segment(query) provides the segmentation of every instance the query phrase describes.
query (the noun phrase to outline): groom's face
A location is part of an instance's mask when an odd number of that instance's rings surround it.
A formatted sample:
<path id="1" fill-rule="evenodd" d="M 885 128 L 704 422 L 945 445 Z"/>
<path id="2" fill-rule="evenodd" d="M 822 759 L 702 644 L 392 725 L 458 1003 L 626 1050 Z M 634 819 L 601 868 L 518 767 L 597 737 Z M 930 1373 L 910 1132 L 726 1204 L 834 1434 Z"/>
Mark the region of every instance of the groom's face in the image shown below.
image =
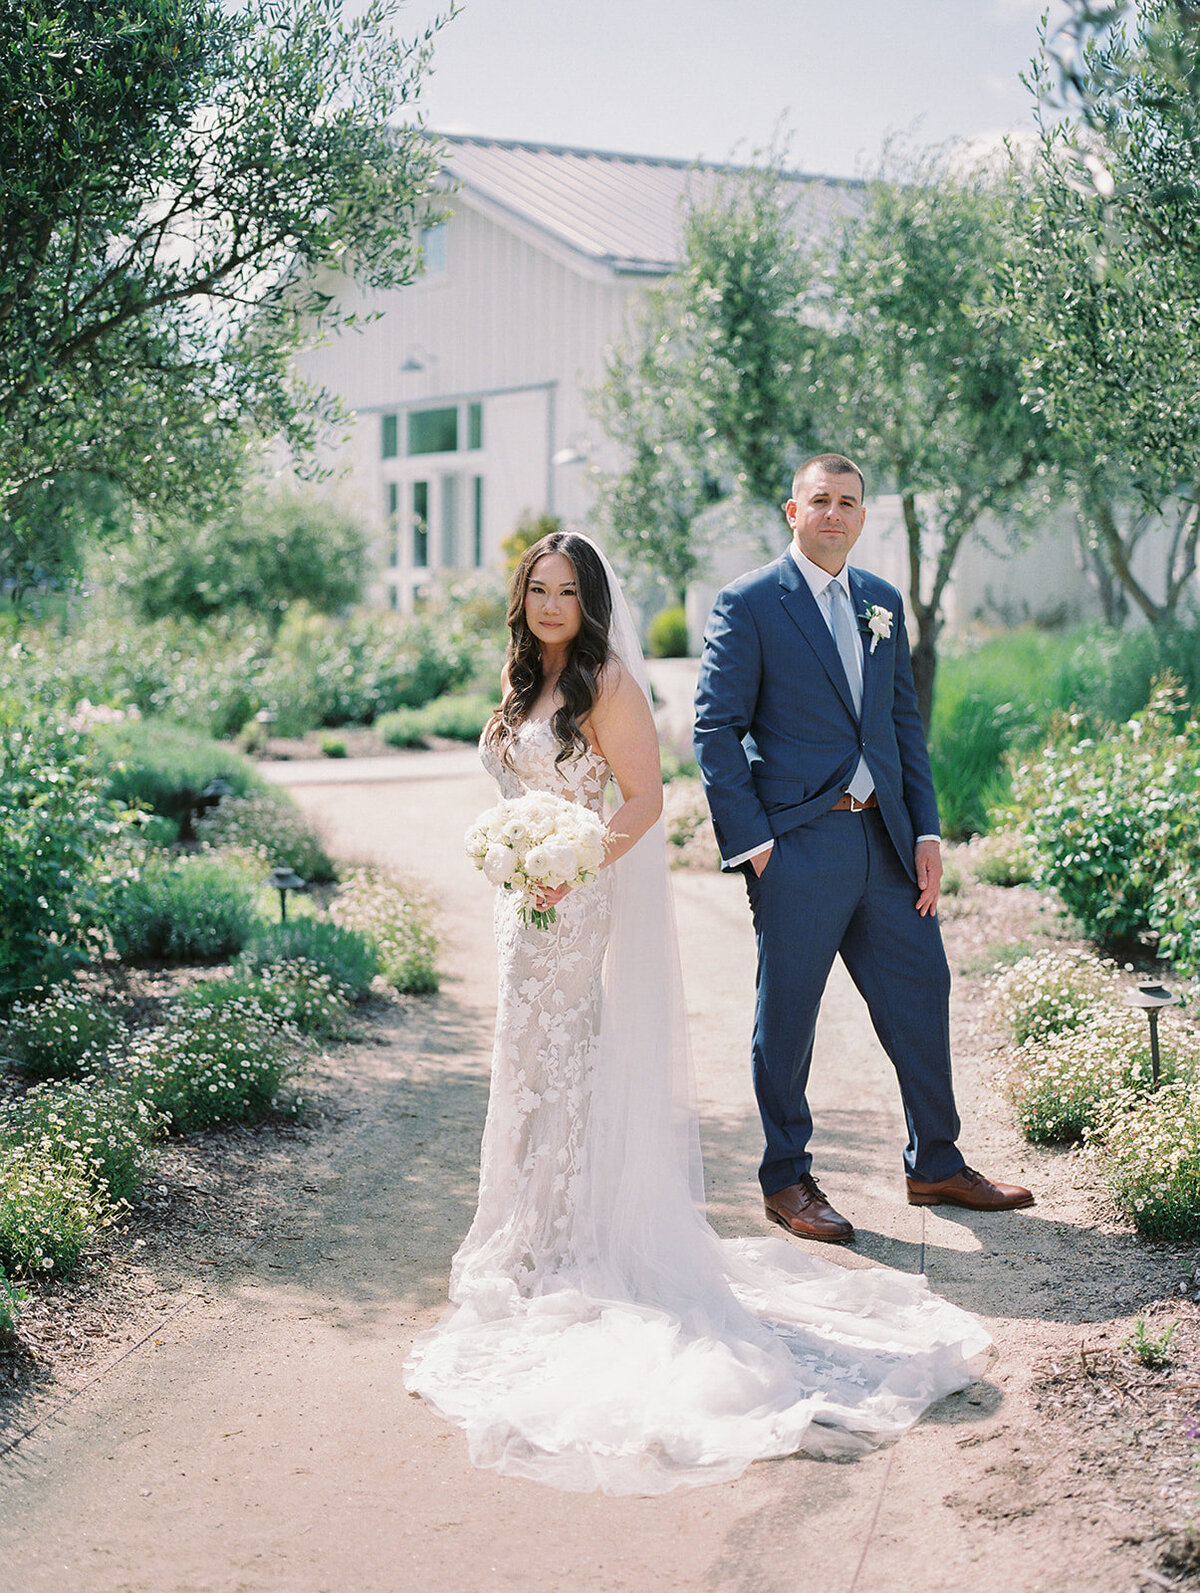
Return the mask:
<path id="1" fill-rule="evenodd" d="M 831 575 L 839 573 L 861 532 L 865 518 L 861 483 L 856 473 L 835 474 L 811 464 L 797 479 L 793 488 L 794 495 L 784 507 L 787 520 L 799 549 L 808 559 Z"/>

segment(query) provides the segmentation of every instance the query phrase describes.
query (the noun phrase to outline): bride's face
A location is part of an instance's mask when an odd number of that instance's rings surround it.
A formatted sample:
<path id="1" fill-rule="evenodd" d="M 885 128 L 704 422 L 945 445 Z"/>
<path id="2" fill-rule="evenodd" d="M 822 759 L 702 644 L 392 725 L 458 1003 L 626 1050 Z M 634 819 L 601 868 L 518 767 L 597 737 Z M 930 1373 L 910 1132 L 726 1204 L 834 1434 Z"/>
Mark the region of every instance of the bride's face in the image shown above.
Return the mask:
<path id="1" fill-rule="evenodd" d="M 579 633 L 582 621 L 575 572 L 570 560 L 563 553 L 553 552 L 540 557 L 531 570 L 525 597 L 525 618 L 531 632 L 542 646 L 563 647 L 570 643 Z"/>

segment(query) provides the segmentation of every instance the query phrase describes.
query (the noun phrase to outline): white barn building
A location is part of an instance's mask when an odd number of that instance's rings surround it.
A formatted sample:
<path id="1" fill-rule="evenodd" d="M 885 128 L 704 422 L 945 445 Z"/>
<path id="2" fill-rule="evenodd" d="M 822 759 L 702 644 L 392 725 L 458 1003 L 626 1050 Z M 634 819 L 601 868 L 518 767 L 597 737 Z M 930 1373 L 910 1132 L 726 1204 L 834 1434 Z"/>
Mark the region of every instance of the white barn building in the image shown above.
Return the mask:
<path id="1" fill-rule="evenodd" d="M 376 532 L 378 553 L 374 600 L 404 611 L 439 572 L 502 568 L 501 545 L 523 518 L 549 514 L 582 526 L 592 505 L 589 463 L 612 464 L 614 455 L 590 409 L 589 393 L 603 380 L 605 350 L 624 335 L 641 294 L 678 264 L 685 200 L 706 197 L 733 168 L 496 139 L 437 135 L 445 182 L 444 219 L 424 233 L 425 274 L 393 294 L 365 293 L 353 280 L 332 273 L 316 285 L 358 313 L 359 325 L 306 352 L 297 362 L 300 373 L 341 395 L 356 418 L 350 438 L 333 458 L 330 491 Z M 1025 555 L 1002 559 L 973 544 L 963 548 L 946 605 L 950 626 L 982 616 L 1005 624 L 1028 618 L 1077 619 L 1095 610 L 1078 565 L 1069 518 L 1060 518 Z M 907 589 L 907 556 L 897 500 L 872 498 L 857 560 Z M 797 230 L 822 231 L 861 204 L 860 183 L 799 175 L 793 179 Z M 709 581 L 695 591 L 688 609 L 695 644 L 715 586 L 761 558 L 761 543 L 723 541 Z M 779 548 L 787 534 L 780 516 Z"/>
<path id="2" fill-rule="evenodd" d="M 590 507 L 588 464 L 605 459 L 606 444 L 587 397 L 603 378 L 605 349 L 625 333 L 634 302 L 678 263 L 685 197 L 709 194 L 729 168 L 508 141 L 439 135 L 446 181 L 445 220 L 424 233 L 425 271 L 419 281 L 392 294 L 366 294 L 350 279 L 331 275 L 317 284 L 367 321 L 305 354 L 297 363 L 302 375 L 340 394 L 356 417 L 353 434 L 334 464 L 332 491 L 378 532 L 380 582 L 375 597 L 403 610 L 435 572 L 500 566 L 500 546 L 522 518 L 550 514 L 582 524 Z M 813 177 L 795 179 L 798 224 L 820 229 L 857 202 L 858 184 Z"/>

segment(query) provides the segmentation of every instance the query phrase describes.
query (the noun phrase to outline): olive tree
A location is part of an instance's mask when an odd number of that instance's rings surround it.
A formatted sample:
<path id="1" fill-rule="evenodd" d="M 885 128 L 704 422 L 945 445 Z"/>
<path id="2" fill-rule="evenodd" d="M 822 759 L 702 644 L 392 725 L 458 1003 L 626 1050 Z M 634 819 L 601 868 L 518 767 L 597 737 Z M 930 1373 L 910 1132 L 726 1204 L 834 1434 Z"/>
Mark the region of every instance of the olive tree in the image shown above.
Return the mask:
<path id="1" fill-rule="evenodd" d="M 859 458 L 878 490 L 893 489 L 900 498 L 908 561 L 908 604 L 917 628 L 912 655 L 918 702 L 927 728 L 930 720 L 946 592 L 959 551 L 987 515 L 1004 515 L 1016 526 L 1044 494 L 1033 491 L 1048 462 L 1044 422 L 1024 401 L 1021 355 L 1023 324 L 998 314 L 990 302 L 992 284 L 1011 248 L 1006 187 L 987 172 L 957 169 L 949 151 L 935 151 L 872 182 L 862 216 L 848 223 L 831 258 L 829 309 L 835 331 L 831 352 L 817 375 L 831 443 Z"/>
<path id="2" fill-rule="evenodd" d="M 0 520 L 16 556 L 24 533 L 46 523 L 63 478 L 100 477 L 152 511 L 211 503 L 237 474 L 249 446 L 264 436 L 281 437 L 302 459 L 339 411 L 330 395 L 306 390 L 290 375 L 290 357 L 299 340 L 344 318 L 337 305 L 314 287 L 317 270 L 334 264 L 380 288 L 408 282 L 418 263 L 417 223 L 432 194 L 436 150 L 415 123 L 388 125 L 415 100 L 437 25 L 413 44 L 400 43 L 393 31 L 396 0 L 374 0 L 355 21 L 341 21 L 339 0 L 248 0 L 234 8 L 212 0 L 0 0 L 0 449 Z"/>
<path id="3" fill-rule="evenodd" d="M 816 445 L 806 367 L 819 334 L 800 312 L 811 274 L 808 259 L 798 246 L 792 199 L 782 172 L 771 164 L 759 171 L 728 172 L 706 197 L 692 199 L 683 215 L 681 265 L 651 293 L 628 341 L 611 352 L 596 403 L 607 432 L 621 447 L 623 468 L 600 476 L 596 516 L 631 564 L 661 576 L 681 599 L 689 582 L 704 571 L 708 549 L 702 512 L 725 498 L 779 509 L 790 468 Z"/>

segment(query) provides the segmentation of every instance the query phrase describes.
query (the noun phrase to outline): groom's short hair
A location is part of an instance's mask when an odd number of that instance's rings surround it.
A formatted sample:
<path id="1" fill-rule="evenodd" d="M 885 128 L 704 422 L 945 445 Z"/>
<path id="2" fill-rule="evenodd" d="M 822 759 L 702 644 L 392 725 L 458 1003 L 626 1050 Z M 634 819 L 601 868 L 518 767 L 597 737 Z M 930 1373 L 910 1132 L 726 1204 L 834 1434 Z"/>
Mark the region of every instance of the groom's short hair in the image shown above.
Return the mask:
<path id="1" fill-rule="evenodd" d="M 861 468 L 846 456 L 836 453 L 822 453 L 805 460 L 795 471 L 792 484 L 791 497 L 795 498 L 798 485 L 802 477 L 809 468 L 814 466 L 834 475 L 853 474 L 858 477 L 865 501 L 865 477 Z"/>

